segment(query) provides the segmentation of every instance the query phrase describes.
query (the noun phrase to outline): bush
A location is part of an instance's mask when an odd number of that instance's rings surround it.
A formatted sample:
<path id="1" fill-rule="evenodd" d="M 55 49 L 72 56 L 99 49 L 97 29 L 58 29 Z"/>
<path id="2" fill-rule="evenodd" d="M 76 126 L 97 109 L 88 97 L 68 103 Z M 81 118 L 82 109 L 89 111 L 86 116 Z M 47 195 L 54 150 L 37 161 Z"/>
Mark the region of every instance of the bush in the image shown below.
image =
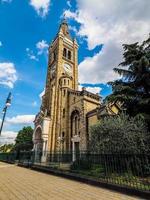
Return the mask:
<path id="1" fill-rule="evenodd" d="M 91 169 L 91 163 L 87 160 L 77 159 L 79 160 L 74 161 L 72 165 L 71 166 L 71 170 L 86 170 Z"/>
<path id="2" fill-rule="evenodd" d="M 89 147 L 90 151 L 100 153 L 115 153 L 136 154 L 149 153 L 150 151 L 150 143 L 149 145 L 150 134 L 148 131 L 143 119 L 139 116 L 140 117 L 131 117 L 131 118 L 127 115 L 123 113 L 121 114 L 116 116 L 110 117 L 111 116 L 106 117 L 100 121 L 100 122 L 90 128 L 90 136 Z"/>

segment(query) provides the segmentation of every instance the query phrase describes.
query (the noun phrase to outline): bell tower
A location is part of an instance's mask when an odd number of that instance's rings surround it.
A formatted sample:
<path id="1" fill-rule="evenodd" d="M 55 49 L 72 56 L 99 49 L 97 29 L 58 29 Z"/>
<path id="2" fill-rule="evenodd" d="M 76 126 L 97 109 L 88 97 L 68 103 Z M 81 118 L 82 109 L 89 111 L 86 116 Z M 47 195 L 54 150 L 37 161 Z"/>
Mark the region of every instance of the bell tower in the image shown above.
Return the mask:
<path id="1" fill-rule="evenodd" d="M 48 151 L 53 151 L 58 150 L 58 138 L 63 134 L 65 134 L 65 121 L 65 113 L 67 113 L 67 92 L 69 89 L 74 90 L 78 90 L 78 45 L 76 39 L 72 39 L 70 35 L 68 25 L 65 18 L 60 25 L 59 30 L 55 38 L 52 42 L 49 48 L 49 58 L 47 76 L 46 80 L 45 95 L 43 96 L 43 100 L 41 108 L 50 118 L 49 136 L 48 143 Z"/>
<path id="2" fill-rule="evenodd" d="M 42 158 L 41 158 L 43 162 L 50 159 L 48 152 L 53 153 L 58 151 L 62 153 L 68 151 L 72 151 L 72 157 L 73 161 L 77 158 L 80 150 L 85 150 L 88 148 L 89 132 L 89 126 L 98 120 L 97 113 L 97 109 L 100 105 L 100 99 L 99 95 L 88 92 L 84 87 L 82 91 L 78 91 L 78 45 L 76 40 L 71 37 L 68 26 L 67 21 L 64 19 L 61 23 L 58 31 L 54 39 L 49 47 L 48 54 L 48 65 L 46 81 L 45 92 L 44 96 L 42 98 L 42 103 L 40 111 L 36 116 L 34 123 L 35 127 L 33 137 L 34 146 L 35 154 L 35 158 L 40 159 L 39 151 L 40 153 L 42 150 Z"/>

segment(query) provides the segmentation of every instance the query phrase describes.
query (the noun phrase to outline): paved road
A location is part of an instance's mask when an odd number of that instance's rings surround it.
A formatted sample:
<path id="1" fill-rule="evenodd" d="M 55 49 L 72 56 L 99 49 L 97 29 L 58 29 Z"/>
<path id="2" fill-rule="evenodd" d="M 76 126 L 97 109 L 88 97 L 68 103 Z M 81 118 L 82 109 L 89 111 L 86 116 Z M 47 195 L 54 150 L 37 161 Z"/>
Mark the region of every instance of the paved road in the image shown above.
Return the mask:
<path id="1" fill-rule="evenodd" d="M 58 177 L 51 175 L 49 175 L 28 169 L 15 166 L 16 165 L 11 165 L 3 163 L 0 163 L 0 200 L 134 200 L 139 198 L 134 198 L 104 189 L 92 186 L 63 178 Z"/>

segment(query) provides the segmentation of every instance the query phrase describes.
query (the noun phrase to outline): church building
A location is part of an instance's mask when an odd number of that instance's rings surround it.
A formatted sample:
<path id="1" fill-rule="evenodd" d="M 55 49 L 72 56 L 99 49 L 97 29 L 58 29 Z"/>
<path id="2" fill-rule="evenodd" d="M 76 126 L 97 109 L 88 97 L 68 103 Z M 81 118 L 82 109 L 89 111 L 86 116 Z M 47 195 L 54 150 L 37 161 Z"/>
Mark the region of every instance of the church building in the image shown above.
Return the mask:
<path id="1" fill-rule="evenodd" d="M 56 36 L 49 47 L 49 53 L 47 74 L 45 90 L 45 93 L 42 98 L 42 104 L 39 112 L 36 116 L 34 123 L 35 123 L 35 127 L 33 136 L 34 148 L 34 152 L 42 152 L 42 161 L 46 161 L 47 156 L 47 152 L 59 152 L 57 151 L 66 152 L 77 152 L 89 149 L 88 148 L 89 134 L 89 127 L 97 122 L 100 116 L 99 109 L 105 110 L 101 108 L 101 98 L 98 94 L 94 94 L 85 90 L 87 89 L 83 87 L 81 91 L 78 90 L 78 45 L 76 39 L 72 39 L 68 29 L 68 25 L 66 21 L 67 20 L 63 20 L 59 28 L 59 30 Z M 114 115 L 116 111 L 110 108 L 109 112 L 107 107 L 107 111 Z M 73 160 L 75 159 L 75 155 L 73 155 Z"/>

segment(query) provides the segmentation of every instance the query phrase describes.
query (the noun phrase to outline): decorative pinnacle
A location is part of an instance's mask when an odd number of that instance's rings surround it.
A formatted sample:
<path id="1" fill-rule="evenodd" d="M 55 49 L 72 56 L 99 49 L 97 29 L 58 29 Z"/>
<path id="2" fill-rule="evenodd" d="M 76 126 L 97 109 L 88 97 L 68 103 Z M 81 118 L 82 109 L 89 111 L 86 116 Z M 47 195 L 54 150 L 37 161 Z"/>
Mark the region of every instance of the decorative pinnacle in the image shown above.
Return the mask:
<path id="1" fill-rule="evenodd" d="M 63 17 L 62 24 L 67 24 L 66 15 L 64 12 Z"/>

